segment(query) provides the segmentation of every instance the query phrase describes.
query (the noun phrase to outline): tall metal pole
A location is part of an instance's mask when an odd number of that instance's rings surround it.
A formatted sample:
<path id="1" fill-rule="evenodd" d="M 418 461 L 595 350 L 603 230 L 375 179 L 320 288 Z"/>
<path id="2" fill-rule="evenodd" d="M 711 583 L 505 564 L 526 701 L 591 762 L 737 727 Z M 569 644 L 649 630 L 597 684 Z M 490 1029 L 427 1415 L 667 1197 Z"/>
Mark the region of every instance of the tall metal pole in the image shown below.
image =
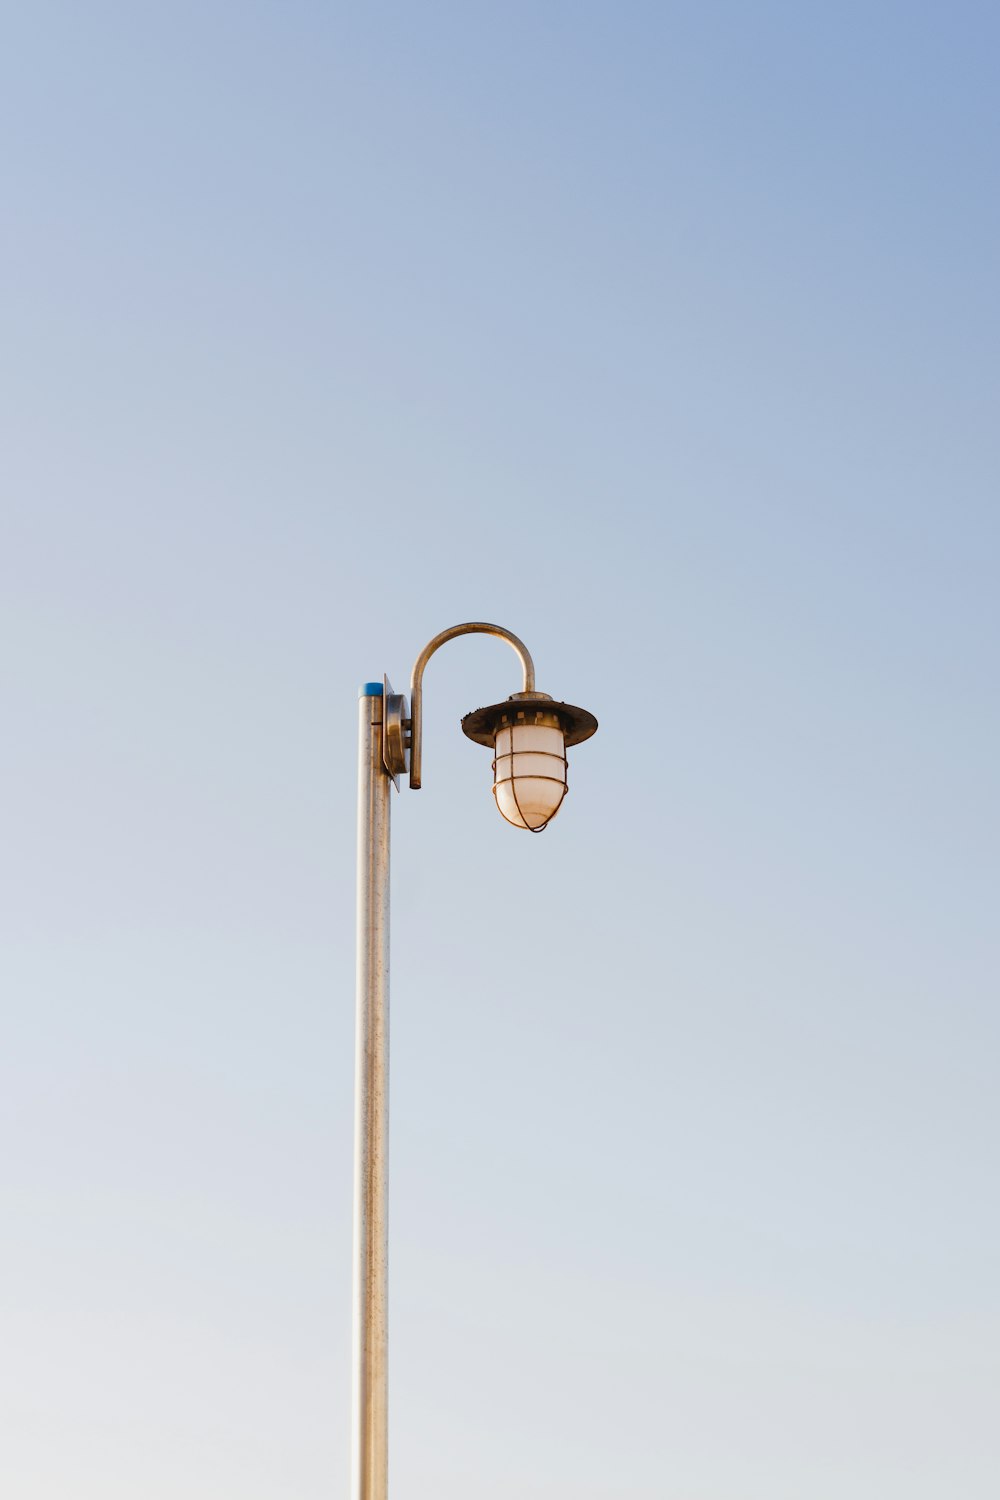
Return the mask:
<path id="1" fill-rule="evenodd" d="M 389 884 L 390 778 L 382 760 L 383 687 L 371 682 L 362 689 L 359 704 L 359 765 L 357 853 L 357 930 L 354 1231 L 353 1235 L 352 1460 L 351 1500 L 387 1500 L 387 1252 L 389 1001 Z"/>
<path id="2" fill-rule="evenodd" d="M 387 1500 L 387 1293 L 389 998 L 389 928 L 390 786 L 408 767 L 410 787 L 421 786 L 422 714 L 422 677 L 429 658 L 446 642 L 465 634 L 480 633 L 502 638 L 517 652 L 523 669 L 524 691 L 515 698 L 533 697 L 560 712 L 569 726 L 566 742 L 571 744 L 592 734 L 598 725 L 590 714 L 534 693 L 535 666 L 524 642 L 505 628 L 483 622 L 466 622 L 442 632 L 429 641 L 413 665 L 410 717 L 404 696 L 393 694 L 387 680 L 365 684 L 360 693 L 357 852 L 357 934 L 352 1384 L 352 1461 L 351 1500 Z M 492 743 L 492 736 L 470 729 L 468 723 L 494 711 L 483 709 L 463 720 L 464 731 L 481 743 Z"/>

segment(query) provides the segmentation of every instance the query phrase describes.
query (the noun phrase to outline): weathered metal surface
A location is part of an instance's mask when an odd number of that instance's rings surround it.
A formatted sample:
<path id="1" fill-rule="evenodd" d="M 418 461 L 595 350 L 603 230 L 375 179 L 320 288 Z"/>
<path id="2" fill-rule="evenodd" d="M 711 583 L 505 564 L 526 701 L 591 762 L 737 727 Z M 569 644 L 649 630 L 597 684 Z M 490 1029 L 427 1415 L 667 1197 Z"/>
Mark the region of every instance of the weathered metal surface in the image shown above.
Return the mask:
<path id="1" fill-rule="evenodd" d="M 478 709 L 464 716 L 461 722 L 462 731 L 477 743 L 493 748 L 496 730 L 518 723 L 556 724 L 563 729 L 567 746 L 578 744 L 592 736 L 598 730 L 598 720 L 587 711 L 560 701 L 552 700 L 546 694 L 514 694 L 503 702 Z"/>
<path id="2" fill-rule="evenodd" d="M 483 633 L 505 640 L 517 653 L 522 664 L 524 692 L 530 693 L 534 691 L 535 670 L 531 656 L 523 642 L 511 632 L 502 627 L 482 622 L 468 622 L 450 628 L 437 635 L 423 648 L 413 667 L 410 687 L 411 727 L 410 770 L 409 779 L 411 788 L 418 789 L 421 785 L 422 763 L 422 681 L 424 669 L 431 656 L 447 641 L 466 634 Z"/>
<path id="3" fill-rule="evenodd" d="M 387 1249 L 389 1007 L 389 872 L 390 780 L 382 758 L 383 696 L 364 696 L 359 701 L 359 768 L 357 848 L 357 951 L 355 1109 L 355 1178 L 353 1272 L 352 1500 L 387 1500 Z"/>
<path id="4" fill-rule="evenodd" d="M 383 675 L 383 703 L 382 752 L 385 769 L 392 779 L 397 791 L 399 790 L 399 776 L 405 774 L 407 767 L 408 731 L 409 727 L 408 708 L 406 697 L 394 693 L 388 677 Z"/>

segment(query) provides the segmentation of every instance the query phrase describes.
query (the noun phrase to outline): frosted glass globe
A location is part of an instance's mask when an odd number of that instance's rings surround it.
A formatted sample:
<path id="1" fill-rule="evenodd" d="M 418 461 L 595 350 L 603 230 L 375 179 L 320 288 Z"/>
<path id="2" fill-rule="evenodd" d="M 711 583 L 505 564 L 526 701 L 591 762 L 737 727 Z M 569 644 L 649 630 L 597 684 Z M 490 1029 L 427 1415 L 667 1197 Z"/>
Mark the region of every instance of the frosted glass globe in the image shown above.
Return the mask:
<path id="1" fill-rule="evenodd" d="M 494 792 L 500 813 L 514 826 L 537 831 L 544 827 L 558 811 L 567 790 L 564 734 L 560 728 L 529 724 L 498 729 L 495 742 L 496 748 Z"/>

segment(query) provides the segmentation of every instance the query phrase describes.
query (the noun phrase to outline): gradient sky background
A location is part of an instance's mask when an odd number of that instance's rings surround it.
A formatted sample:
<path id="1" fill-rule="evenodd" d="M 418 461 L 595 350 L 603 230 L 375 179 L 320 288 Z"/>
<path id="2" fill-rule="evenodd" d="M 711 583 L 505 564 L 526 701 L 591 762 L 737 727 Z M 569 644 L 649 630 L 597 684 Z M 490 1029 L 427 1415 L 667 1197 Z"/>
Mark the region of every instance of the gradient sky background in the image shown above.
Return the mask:
<path id="1" fill-rule="evenodd" d="M 514 656 L 489 639 L 453 643 L 427 671 L 425 790 L 394 800 L 391 1483 L 402 1500 L 995 1500 L 1000 1450 L 998 1131 L 998 345 L 1000 16 L 988 4 L 134 4 L 37 2 L 6 11 L 0 58 L 4 177 L 2 388 L 3 946 L 0 1489 L 18 1500 L 313 1500 L 348 1493 L 356 685 L 387 670 L 399 688 L 428 637 L 468 617 L 502 622 L 528 640 L 543 689 L 594 710 L 601 733 L 570 756 L 571 798 L 545 838 L 522 837 L 495 814 L 487 755 L 458 733 L 460 714 L 519 687 Z"/>

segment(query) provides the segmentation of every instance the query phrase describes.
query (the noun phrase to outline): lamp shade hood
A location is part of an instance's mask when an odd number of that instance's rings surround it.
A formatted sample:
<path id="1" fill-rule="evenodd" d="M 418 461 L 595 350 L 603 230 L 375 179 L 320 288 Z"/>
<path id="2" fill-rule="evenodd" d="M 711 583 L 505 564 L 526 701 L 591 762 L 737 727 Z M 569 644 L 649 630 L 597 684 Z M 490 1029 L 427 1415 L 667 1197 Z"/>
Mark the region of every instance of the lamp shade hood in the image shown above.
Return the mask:
<path id="1" fill-rule="evenodd" d="M 478 709 L 462 717 L 461 726 L 467 737 L 489 748 L 493 748 L 497 729 L 518 722 L 527 723 L 540 722 L 540 715 L 548 714 L 557 718 L 563 730 L 567 746 L 575 745 L 591 737 L 598 729 L 598 720 L 587 711 L 564 702 L 551 699 L 548 695 L 536 692 L 515 694 L 503 702 Z"/>

